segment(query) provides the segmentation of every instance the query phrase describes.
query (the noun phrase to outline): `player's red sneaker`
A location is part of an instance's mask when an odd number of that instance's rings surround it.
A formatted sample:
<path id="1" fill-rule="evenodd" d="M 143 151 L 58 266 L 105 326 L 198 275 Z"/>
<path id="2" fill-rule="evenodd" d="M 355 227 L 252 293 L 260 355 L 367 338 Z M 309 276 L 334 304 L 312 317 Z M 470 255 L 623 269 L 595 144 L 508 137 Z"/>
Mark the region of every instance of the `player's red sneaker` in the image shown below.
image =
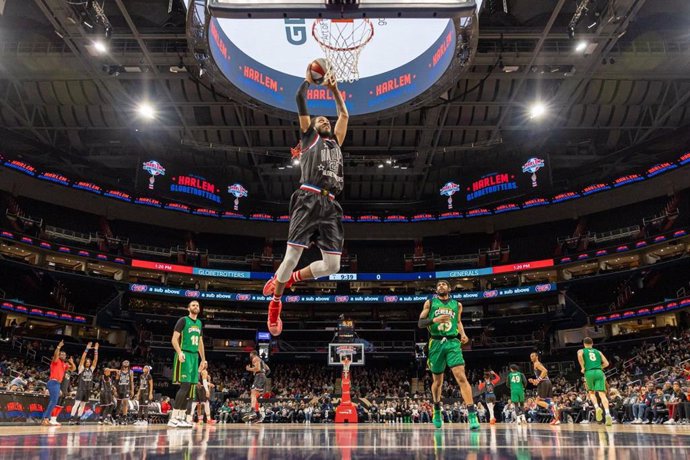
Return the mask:
<path id="1" fill-rule="evenodd" d="M 269 279 L 265 284 L 262 292 L 264 296 L 274 295 L 275 289 L 276 277 L 275 275 Z"/>
<path id="2" fill-rule="evenodd" d="M 282 309 L 282 302 L 272 300 L 269 304 L 269 308 L 267 326 L 270 332 L 273 336 L 277 336 L 281 334 L 283 325 L 282 326 L 282 321 L 280 318 L 280 313 Z"/>
<path id="3" fill-rule="evenodd" d="M 262 292 L 264 296 L 274 295 L 275 291 L 276 279 L 275 275 L 266 282 L 263 288 Z M 285 289 L 289 289 L 295 283 L 295 279 L 294 273 L 285 284 Z"/>

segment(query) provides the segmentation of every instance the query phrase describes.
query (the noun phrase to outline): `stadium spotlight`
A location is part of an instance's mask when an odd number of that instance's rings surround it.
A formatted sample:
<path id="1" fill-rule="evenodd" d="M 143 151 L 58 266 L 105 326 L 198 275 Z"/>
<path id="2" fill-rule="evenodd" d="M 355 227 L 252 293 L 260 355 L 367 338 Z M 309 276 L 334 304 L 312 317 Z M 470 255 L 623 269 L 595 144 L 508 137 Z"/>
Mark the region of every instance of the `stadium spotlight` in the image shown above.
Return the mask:
<path id="1" fill-rule="evenodd" d="M 93 46 L 94 48 L 98 53 L 103 54 L 107 52 L 107 47 L 106 43 L 102 40 L 97 40 L 93 42 Z"/>
<path id="2" fill-rule="evenodd" d="M 301 161 L 297 158 L 295 158 L 294 160 L 293 158 L 292 165 L 295 166 L 299 166 L 300 162 Z"/>
<path id="3" fill-rule="evenodd" d="M 575 48 L 575 51 L 580 53 L 585 51 L 587 49 L 588 43 L 588 42 L 584 40 L 580 40 L 582 41 L 579 41 Z"/>
<path id="4" fill-rule="evenodd" d="M 538 119 L 544 116 L 547 110 L 544 104 L 540 102 L 536 102 L 530 107 L 529 111 L 529 115 L 530 119 Z"/>
<path id="5" fill-rule="evenodd" d="M 378 169 L 379 167 L 379 169 L 384 167 L 384 164 L 383 163 L 379 163 L 377 167 Z"/>
<path id="6" fill-rule="evenodd" d="M 140 116 L 146 119 L 153 119 L 155 116 L 155 110 L 153 106 L 149 103 L 147 102 L 141 102 L 138 107 L 137 110 Z"/>

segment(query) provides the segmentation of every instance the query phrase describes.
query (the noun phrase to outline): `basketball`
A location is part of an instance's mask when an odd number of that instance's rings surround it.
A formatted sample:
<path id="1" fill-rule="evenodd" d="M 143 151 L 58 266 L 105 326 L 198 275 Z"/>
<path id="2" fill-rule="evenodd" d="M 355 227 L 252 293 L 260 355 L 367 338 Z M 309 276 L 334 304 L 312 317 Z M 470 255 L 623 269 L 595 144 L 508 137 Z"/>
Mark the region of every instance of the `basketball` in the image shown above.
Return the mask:
<path id="1" fill-rule="evenodd" d="M 326 76 L 330 69 L 330 64 L 325 58 L 319 58 L 314 60 L 309 64 L 308 71 L 311 78 L 314 83 L 318 85 L 323 85 L 326 81 Z"/>

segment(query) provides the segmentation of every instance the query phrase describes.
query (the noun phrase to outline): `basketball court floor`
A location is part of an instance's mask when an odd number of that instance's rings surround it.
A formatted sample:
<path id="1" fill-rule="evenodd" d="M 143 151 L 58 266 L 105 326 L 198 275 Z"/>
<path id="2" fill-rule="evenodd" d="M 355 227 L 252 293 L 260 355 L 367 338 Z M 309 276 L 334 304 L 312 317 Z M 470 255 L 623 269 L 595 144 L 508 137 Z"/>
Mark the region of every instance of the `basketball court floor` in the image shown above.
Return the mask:
<path id="1" fill-rule="evenodd" d="M 170 429 L 163 425 L 145 427 L 71 426 L 52 428 L 17 426 L 0 426 L 0 459 L 74 459 L 78 458 L 107 459 L 127 458 L 184 459 L 371 459 L 421 459 L 425 458 L 446 459 L 572 459 L 576 458 L 618 460 L 639 459 L 654 460 L 690 458 L 690 426 L 629 426 L 565 425 L 554 427 L 547 425 L 518 426 L 499 424 L 493 426 L 483 425 L 480 432 L 469 432 L 465 425 L 448 425 L 437 431 L 430 425 L 337 425 L 271 424 L 267 425 L 225 425 L 196 427 L 188 430 Z"/>

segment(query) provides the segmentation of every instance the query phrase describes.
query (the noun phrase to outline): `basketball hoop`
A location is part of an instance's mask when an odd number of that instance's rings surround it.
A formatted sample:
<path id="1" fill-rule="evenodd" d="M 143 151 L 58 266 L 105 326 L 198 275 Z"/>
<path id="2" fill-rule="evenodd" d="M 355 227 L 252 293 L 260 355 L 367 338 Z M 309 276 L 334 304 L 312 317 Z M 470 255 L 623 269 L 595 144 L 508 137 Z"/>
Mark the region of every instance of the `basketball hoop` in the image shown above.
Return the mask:
<path id="1" fill-rule="evenodd" d="M 361 50 L 372 40 L 374 33 L 374 27 L 369 19 L 316 19 L 312 27 L 312 35 L 323 51 L 330 64 L 330 68 L 327 72 L 325 77 L 332 85 L 335 81 L 342 82 L 353 82 L 359 79 L 358 61 Z"/>
<path id="2" fill-rule="evenodd" d="M 345 373 L 349 373 L 350 363 L 351 365 L 352 359 L 352 355 L 348 354 L 344 354 L 340 356 L 340 361 L 343 366 L 343 372 Z"/>

